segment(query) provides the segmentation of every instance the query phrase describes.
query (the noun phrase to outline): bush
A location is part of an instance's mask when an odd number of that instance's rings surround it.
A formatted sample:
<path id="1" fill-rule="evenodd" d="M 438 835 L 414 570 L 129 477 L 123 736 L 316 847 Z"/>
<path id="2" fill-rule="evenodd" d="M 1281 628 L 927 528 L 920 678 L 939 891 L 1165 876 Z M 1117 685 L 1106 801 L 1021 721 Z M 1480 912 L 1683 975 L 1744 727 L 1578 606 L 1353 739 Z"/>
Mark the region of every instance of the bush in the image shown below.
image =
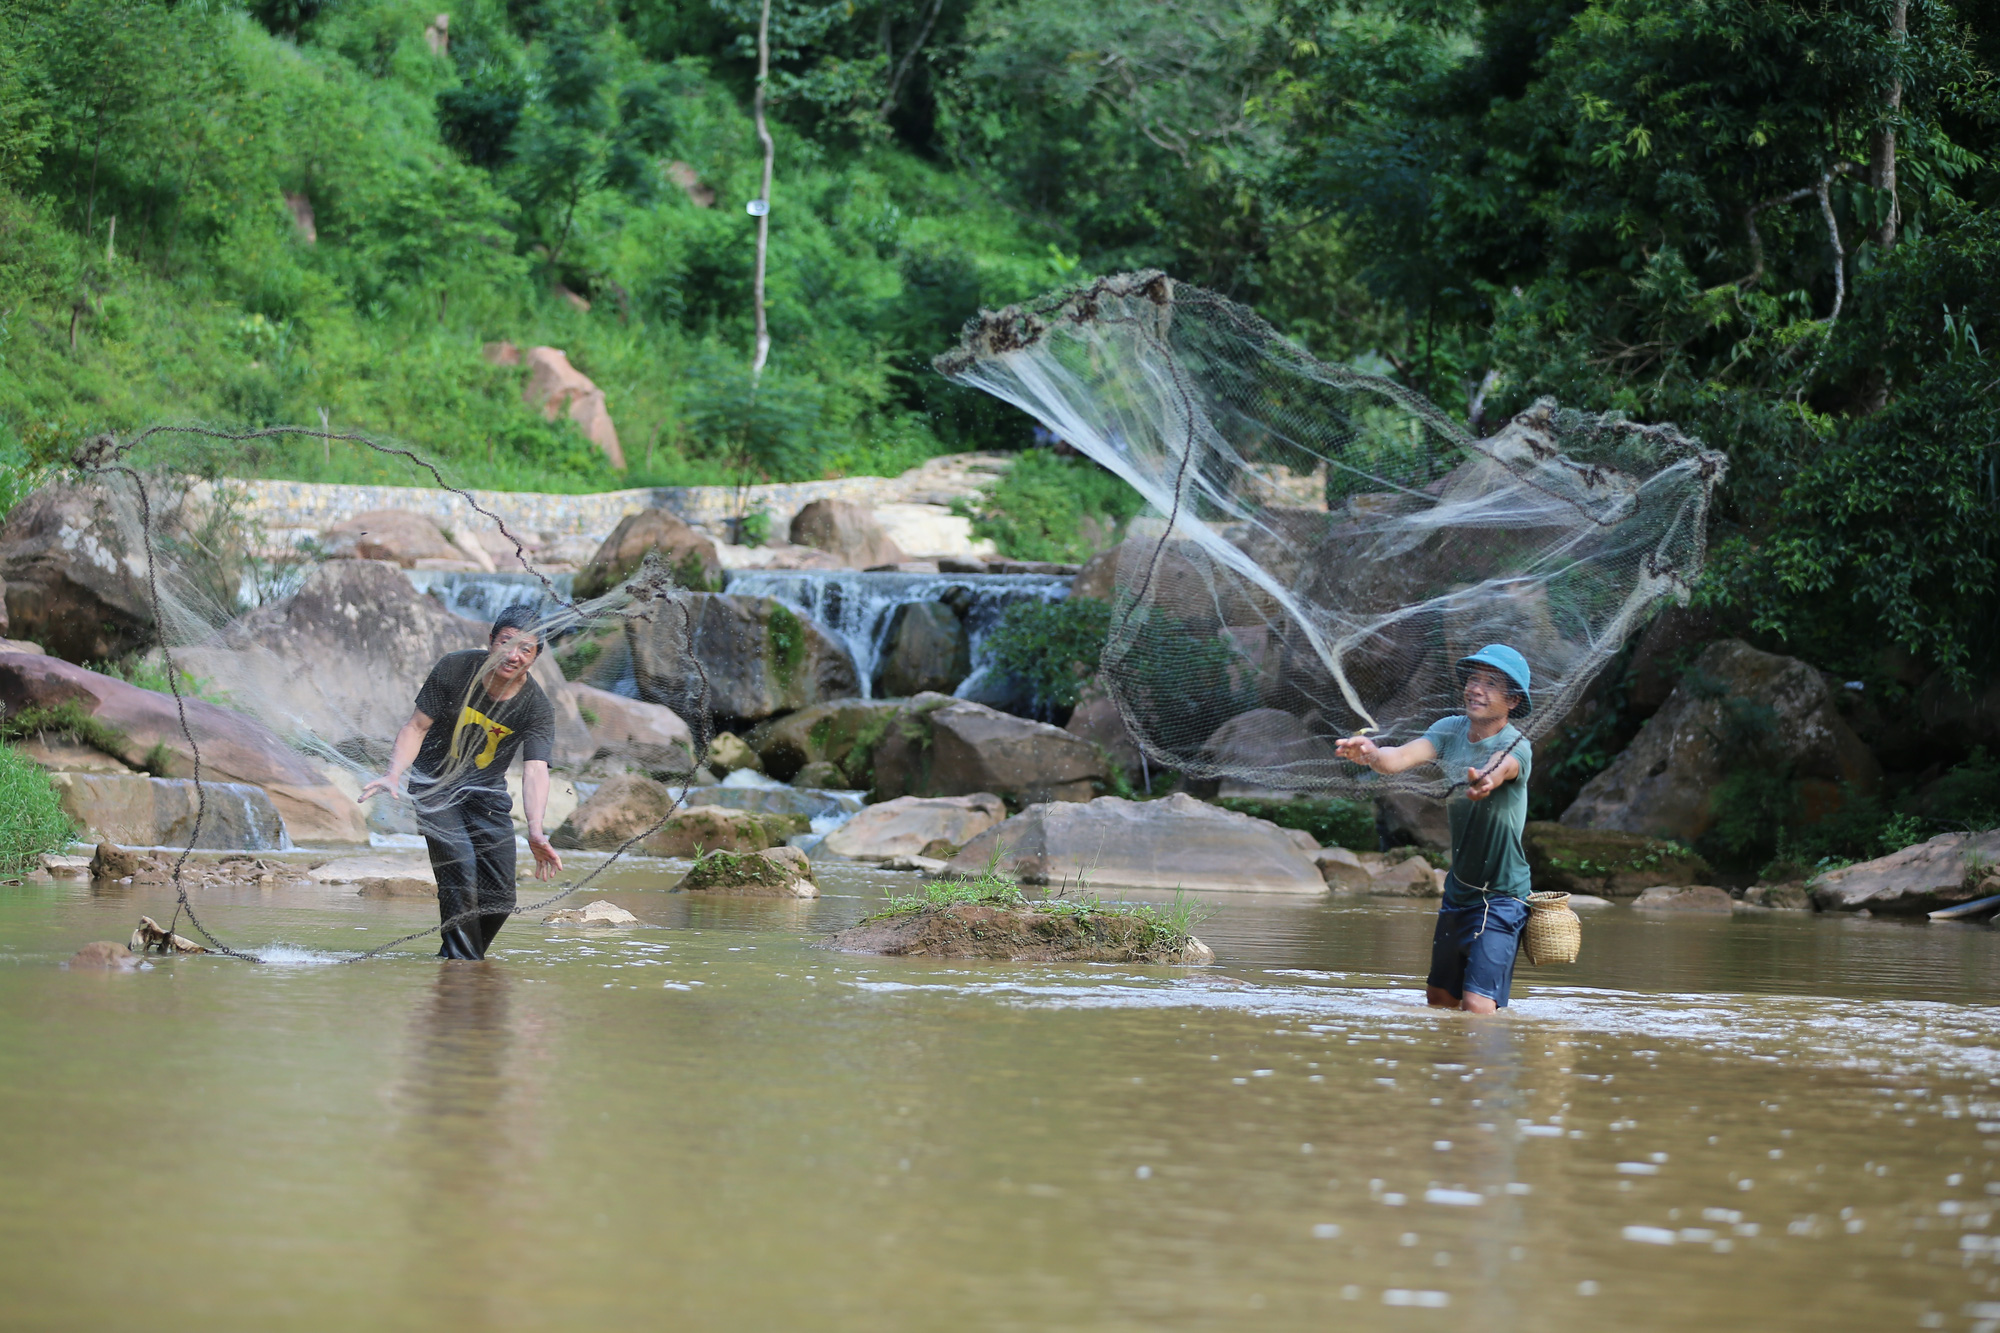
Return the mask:
<path id="1" fill-rule="evenodd" d="M 970 514 L 974 536 L 993 540 L 1004 554 L 1015 559 L 1078 562 L 1115 544 L 1127 523 L 1145 506 L 1142 497 L 1121 479 L 1086 459 L 1063 457 L 1038 448 L 1024 453 Z"/>
<path id="2" fill-rule="evenodd" d="M 1272 822 L 1282 827 L 1307 831 L 1323 846 L 1340 846 L 1356 851 L 1375 851 L 1379 845 L 1373 803 L 1368 801 L 1340 799 L 1315 800 L 1302 798 L 1281 802 L 1225 797 L 1217 803 L 1225 808 Z"/>
<path id="3" fill-rule="evenodd" d="M 1094 599 L 1070 599 L 1056 602 L 1025 601 L 1009 606 L 985 641 L 992 667 L 1019 685 L 1028 696 L 1037 716 L 1049 717 L 1075 707 L 1082 684 L 1096 671 L 1109 631 L 1110 607 Z"/>
<path id="4" fill-rule="evenodd" d="M 10 745 L 0 745 L 0 876 L 17 877 L 34 869 L 41 854 L 61 851 L 72 837 L 72 825 L 61 809 L 55 790 L 42 770 Z"/>

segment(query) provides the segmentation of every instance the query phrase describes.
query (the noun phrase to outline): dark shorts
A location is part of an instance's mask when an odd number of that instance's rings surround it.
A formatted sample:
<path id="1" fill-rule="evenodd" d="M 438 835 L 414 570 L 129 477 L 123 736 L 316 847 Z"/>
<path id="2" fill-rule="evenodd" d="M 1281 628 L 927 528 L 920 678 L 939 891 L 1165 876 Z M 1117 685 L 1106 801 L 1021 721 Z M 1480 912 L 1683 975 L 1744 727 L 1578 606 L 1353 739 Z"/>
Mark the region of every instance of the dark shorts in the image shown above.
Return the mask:
<path id="1" fill-rule="evenodd" d="M 1484 903 L 1463 908 L 1441 907 L 1434 934 L 1432 957 L 1427 984 L 1462 999 L 1469 992 L 1492 999 L 1498 1007 L 1508 1007 L 1512 975 L 1520 941 L 1520 933 L 1530 913 L 1525 900 L 1496 894 Z"/>

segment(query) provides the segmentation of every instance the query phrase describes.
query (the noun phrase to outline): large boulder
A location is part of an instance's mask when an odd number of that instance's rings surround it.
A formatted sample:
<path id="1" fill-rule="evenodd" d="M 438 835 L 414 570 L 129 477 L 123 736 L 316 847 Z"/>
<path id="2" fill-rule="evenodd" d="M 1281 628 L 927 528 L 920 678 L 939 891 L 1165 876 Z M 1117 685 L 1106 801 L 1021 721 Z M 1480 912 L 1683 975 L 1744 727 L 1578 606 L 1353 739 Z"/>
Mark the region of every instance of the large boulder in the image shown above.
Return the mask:
<path id="1" fill-rule="evenodd" d="M 687 716 L 703 707 L 722 725 L 733 720 L 754 722 L 777 714 L 860 693 L 855 666 L 844 646 L 813 622 L 805 620 L 774 599 L 690 593 L 684 618 L 678 605 L 669 605 L 651 619 L 628 621 L 627 632 L 639 696 Z"/>
<path id="2" fill-rule="evenodd" d="M 766 773 L 782 781 L 793 781 L 808 764 L 827 763 L 839 769 L 843 781 L 850 787 L 866 787 L 871 750 L 888 728 L 891 718 L 903 708 L 904 700 L 854 698 L 818 704 L 760 723 L 745 739 L 760 755 Z"/>
<path id="3" fill-rule="evenodd" d="M 2000 856 L 2000 828 L 1979 833 L 1948 833 L 1877 859 L 1825 872 L 1810 883 L 1812 903 L 1823 911 L 1867 911 L 1876 915 L 1913 915 L 1952 906 L 1993 891 L 1983 886 Z"/>
<path id="4" fill-rule="evenodd" d="M 639 569 L 648 553 L 657 551 L 682 586 L 701 591 L 721 588 L 724 576 L 714 542 L 671 512 L 661 509 L 649 509 L 625 516 L 574 580 L 574 594 L 579 597 L 595 597 L 623 582 Z"/>
<path id="5" fill-rule="evenodd" d="M 385 509 L 359 513 L 329 528 L 322 539 L 329 554 L 335 557 L 386 562 L 405 568 L 439 567 L 437 562 L 476 568 L 478 564 L 448 538 L 430 516 L 409 510 Z"/>
<path id="6" fill-rule="evenodd" d="M 907 697 L 927 691 L 949 693 L 970 674 L 969 639 L 961 619 L 950 607 L 940 602 L 907 603 L 897 608 L 889 625 L 878 665 L 874 691 L 888 697 Z"/>
<path id="7" fill-rule="evenodd" d="M 279 850 L 285 846 L 285 826 L 271 798 L 259 787 L 240 783 L 204 781 L 200 794 L 191 779 L 166 779 L 134 774 L 92 774 L 63 772 L 49 777 L 62 807 L 85 840 L 140 846 L 186 846 L 201 811 L 199 836 L 194 845 L 203 849 Z"/>
<path id="8" fill-rule="evenodd" d="M 592 763 L 623 764 L 654 773 L 687 774 L 693 770 L 694 739 L 687 723 L 671 709 L 574 682 L 563 687 L 566 695 L 575 704 L 592 740 Z"/>
<path id="9" fill-rule="evenodd" d="M 674 803 L 673 793 L 663 784 L 640 774 L 623 774 L 604 781 L 549 835 L 556 847 L 569 849 L 612 850 L 666 818 Z"/>
<path id="10" fill-rule="evenodd" d="M 366 842 L 367 832 L 360 808 L 317 769 L 256 719 L 198 698 L 184 697 L 178 710 L 172 695 L 144 689 L 48 656 L 0 652 L 0 704 L 10 716 L 28 708 L 55 708 L 69 701 L 104 726 L 100 737 L 125 764 L 165 777 L 192 777 L 194 754 L 182 729 L 182 714 L 200 750 L 203 780 L 214 783 L 245 783 L 263 789 L 293 838 L 302 841 Z"/>
<path id="11" fill-rule="evenodd" d="M 106 487 L 55 485 L 37 490 L 13 508 L 0 528 L 0 578 L 3 582 L 8 634 L 42 644 L 50 654 L 76 662 L 115 659 L 149 642 L 155 620 L 147 591 L 145 551 L 131 535 L 139 531 L 137 514 L 124 512 L 127 504 Z"/>
<path id="12" fill-rule="evenodd" d="M 921 854 L 932 843 L 940 840 L 960 848 L 1007 817 L 1002 799 L 988 792 L 961 797 L 902 797 L 867 807 L 825 837 L 820 849 L 827 854 L 857 861 L 882 861 Z"/>
<path id="13" fill-rule="evenodd" d="M 945 796 L 995 792 L 1016 806 L 1049 801 L 1087 801 L 1102 791 L 1108 777 L 1108 766 L 1092 744 L 1060 728 L 1011 715 L 982 705 L 937 694 L 922 694 L 911 699 L 874 749 L 872 799 L 879 801 L 902 795 Z"/>
<path id="14" fill-rule="evenodd" d="M 622 449 L 603 391 L 569 362 L 564 351 L 546 346 L 531 347 L 524 355 L 528 373 L 523 390 L 523 402 L 541 409 L 546 420 L 553 421 L 565 413 L 588 439 L 599 448 L 614 469 L 623 471 L 626 465 Z"/>
<path id="15" fill-rule="evenodd" d="M 789 540 L 796 545 L 813 547 L 834 555 L 850 568 L 864 569 L 872 566 L 899 563 L 908 558 L 904 551 L 889 535 L 872 510 L 854 502 L 828 498 L 811 501 L 800 509 L 790 523 Z"/>
<path id="16" fill-rule="evenodd" d="M 1313 859 L 1278 825 L 1200 802 L 1182 792 L 1158 801 L 1138 802 L 1104 796 L 1088 802 L 1052 802 L 1035 805 L 974 838 L 949 864 L 949 872 L 975 877 L 998 851 L 1000 871 L 1031 884 L 1308 894 L 1324 894 L 1328 887 Z"/>
<path id="17" fill-rule="evenodd" d="M 1535 890 L 1618 898 L 1632 897 L 1653 886 L 1677 887 L 1711 882 L 1712 870 L 1702 857 L 1678 844 L 1618 830 L 1579 829 L 1551 821 L 1531 821 L 1525 826 L 1523 841 Z"/>
<path id="18" fill-rule="evenodd" d="M 1795 659 L 1764 653 L 1734 639 L 1709 645 L 1661 707 L 1609 767 L 1586 784 L 1560 821 L 1571 828 L 1614 829 L 1693 842 L 1711 830 L 1717 818 L 1711 795 L 1733 769 L 1751 765 L 1790 776 L 1805 807 L 1824 810 L 1838 804 L 1842 790 L 1872 791 L 1880 782 L 1879 764 L 1839 714 L 1821 673 Z"/>
<path id="19" fill-rule="evenodd" d="M 421 594 L 390 564 L 365 559 L 326 562 L 309 571 L 298 593 L 237 618 L 207 642 L 176 654 L 191 673 L 220 682 L 242 706 L 280 734 L 308 733 L 361 764 L 379 768 L 385 764 L 394 735 L 409 717 L 418 691 L 435 662 L 447 652 L 486 647 L 486 625 L 448 612 L 434 599 Z M 574 700 L 569 698 L 552 653 L 544 651 L 534 665 L 532 676 L 550 697 L 556 716 L 555 762 L 566 766 L 586 760 L 595 748 Z"/>

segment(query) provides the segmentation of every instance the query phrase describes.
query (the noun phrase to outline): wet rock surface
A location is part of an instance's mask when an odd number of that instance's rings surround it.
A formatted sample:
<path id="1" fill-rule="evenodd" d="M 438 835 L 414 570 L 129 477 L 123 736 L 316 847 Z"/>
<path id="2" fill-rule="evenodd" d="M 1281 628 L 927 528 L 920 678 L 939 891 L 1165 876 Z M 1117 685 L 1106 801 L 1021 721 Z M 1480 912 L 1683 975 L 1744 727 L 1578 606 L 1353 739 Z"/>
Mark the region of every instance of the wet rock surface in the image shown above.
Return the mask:
<path id="1" fill-rule="evenodd" d="M 1005 805 L 996 794 L 979 793 L 962 797 L 901 797 L 865 808 L 845 824 L 827 835 L 821 846 L 826 854 L 853 860 L 880 861 L 923 855 L 940 841 L 953 845 L 953 853 L 977 836 L 1006 819 Z"/>
<path id="2" fill-rule="evenodd" d="M 141 961 L 126 943 L 117 941 L 94 941 L 81 947 L 68 961 L 66 967 L 77 970 L 130 970 L 138 967 Z"/>
<path id="3" fill-rule="evenodd" d="M 1178 943 L 1161 939 L 1158 932 L 1131 914 L 1101 912 L 1086 914 L 1042 910 L 1033 905 L 1003 907 L 980 903 L 961 903 L 868 920 L 832 936 L 821 946 L 839 951 L 900 956 L 1044 962 L 1079 962 L 1198 965 L 1214 961 L 1213 952 L 1199 940 L 1188 936 Z"/>
<path id="4" fill-rule="evenodd" d="M 975 837 L 950 863 L 952 874 L 979 874 L 998 851 L 998 870 L 1024 883 L 1058 885 L 1082 882 L 1092 886 L 1306 894 L 1325 894 L 1327 885 L 1314 861 L 1276 824 L 1205 804 L 1181 793 L 1150 803 L 1105 796 L 1088 802 L 1040 803 Z"/>
<path id="5" fill-rule="evenodd" d="M 544 924 L 573 924 L 589 926 L 624 926 L 638 924 L 639 919 L 635 914 L 606 900 L 596 900 L 582 907 L 554 910 L 542 918 Z"/>

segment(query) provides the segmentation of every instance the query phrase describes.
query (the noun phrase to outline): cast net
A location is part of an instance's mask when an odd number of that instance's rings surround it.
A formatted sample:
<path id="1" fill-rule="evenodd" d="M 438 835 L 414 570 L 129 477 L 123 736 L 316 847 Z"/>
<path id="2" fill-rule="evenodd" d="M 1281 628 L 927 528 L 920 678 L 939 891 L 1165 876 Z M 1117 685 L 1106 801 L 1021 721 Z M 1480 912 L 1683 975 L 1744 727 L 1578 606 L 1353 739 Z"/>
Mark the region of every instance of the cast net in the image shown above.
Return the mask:
<path id="1" fill-rule="evenodd" d="M 426 776 L 413 767 L 395 793 L 371 798 L 369 823 L 339 805 L 383 773 L 424 678 L 444 653 L 486 650 L 486 660 L 434 726 L 449 726 L 503 655 L 490 647 L 486 621 L 453 614 L 418 592 L 393 566 L 371 559 L 330 559 L 277 544 L 261 523 L 244 517 L 228 482 L 197 479 L 229 470 L 269 442 L 296 435 L 373 452 L 408 464 L 410 482 L 456 493 L 468 531 L 479 525 L 516 575 L 510 592 L 490 610 L 516 613 L 543 647 L 530 677 L 553 703 L 555 763 L 571 769 L 591 759 L 589 732 L 556 664 L 558 652 L 580 643 L 611 645 L 625 666 L 625 693 L 672 710 L 686 728 L 671 744 L 653 744 L 644 765 L 650 776 L 680 789 L 658 818 L 541 895 L 523 881 L 515 913 L 538 912 L 585 887 L 682 808 L 694 770 L 705 762 L 713 730 L 706 675 L 692 649 L 695 624 L 687 591 L 656 554 L 601 596 L 578 599 L 536 565 L 535 541 L 407 447 L 365 435 L 285 427 L 238 431 L 190 425 L 154 427 L 128 438 L 98 437 L 73 458 L 76 540 L 92 543 L 110 582 L 126 586 L 127 637 L 150 645 L 150 683 L 171 694 L 175 714 L 166 723 L 153 771 L 193 779 L 198 807 L 172 870 L 178 905 L 212 948 L 236 957 L 256 957 L 215 937 L 194 913 L 183 878 L 190 853 L 213 842 L 220 782 L 249 781 L 266 789 L 290 827 L 295 817 L 351 827 L 304 841 L 371 841 L 416 851 L 427 822 L 493 785 L 479 746 L 454 733 L 441 767 Z M 461 915 L 356 956 L 370 957 L 481 914 L 471 901 Z M 518 817 L 522 779 L 510 781 Z"/>
<path id="2" fill-rule="evenodd" d="M 1363 731 L 1400 744 L 1463 707 L 1459 659 L 1497 641 L 1522 651 L 1534 673 L 1533 710 L 1520 724 L 1531 741 L 1561 720 L 1596 674 L 1662 599 L 1685 598 L 1702 565 L 1708 509 L 1726 460 L 1668 425 L 1645 425 L 1539 402 L 1482 440 L 1417 393 L 1378 377 L 1318 361 L 1245 308 L 1154 271 L 1114 277 L 969 321 L 959 346 L 935 361 L 942 374 L 1010 402 L 1134 487 L 1160 518 L 1121 547 L 1112 624 L 1100 676 L 1147 756 L 1186 775 L 1274 791 L 1359 794 L 1365 771 L 1335 757 L 1333 739 Z M 1425 767 L 1365 784 L 1446 794 L 1450 779 Z"/>

